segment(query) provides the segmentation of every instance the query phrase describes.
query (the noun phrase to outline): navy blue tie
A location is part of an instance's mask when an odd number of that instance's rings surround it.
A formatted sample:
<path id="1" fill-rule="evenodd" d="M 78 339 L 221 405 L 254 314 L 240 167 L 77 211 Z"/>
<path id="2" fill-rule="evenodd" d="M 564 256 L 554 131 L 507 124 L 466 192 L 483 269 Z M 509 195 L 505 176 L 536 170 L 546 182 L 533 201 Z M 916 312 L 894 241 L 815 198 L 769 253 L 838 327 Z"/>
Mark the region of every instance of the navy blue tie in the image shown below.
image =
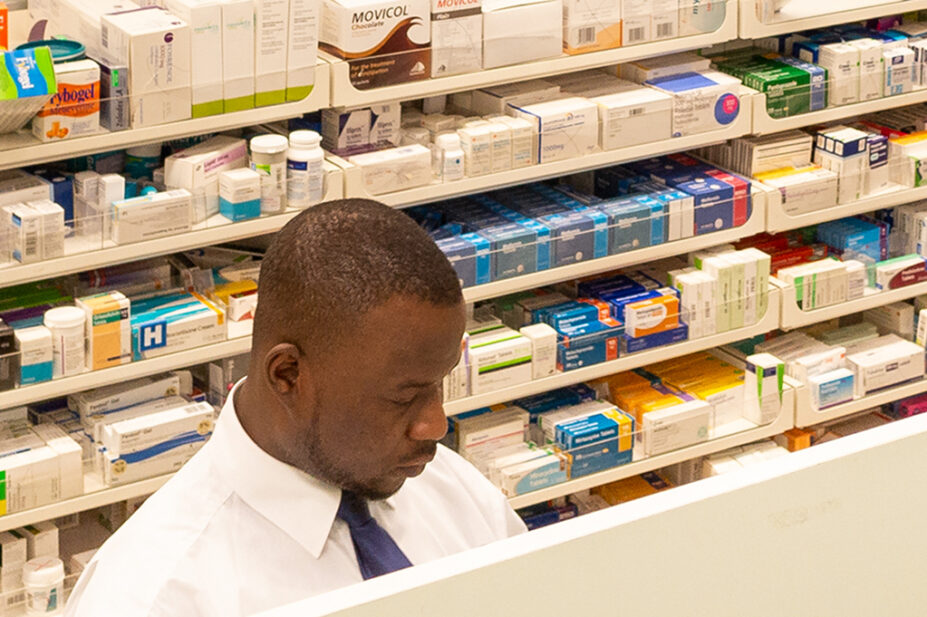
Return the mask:
<path id="1" fill-rule="evenodd" d="M 348 524 L 358 563 L 362 575 L 365 580 L 408 567 L 412 564 L 395 542 L 370 514 L 366 500 L 349 491 L 342 491 L 342 496 L 337 516 Z"/>

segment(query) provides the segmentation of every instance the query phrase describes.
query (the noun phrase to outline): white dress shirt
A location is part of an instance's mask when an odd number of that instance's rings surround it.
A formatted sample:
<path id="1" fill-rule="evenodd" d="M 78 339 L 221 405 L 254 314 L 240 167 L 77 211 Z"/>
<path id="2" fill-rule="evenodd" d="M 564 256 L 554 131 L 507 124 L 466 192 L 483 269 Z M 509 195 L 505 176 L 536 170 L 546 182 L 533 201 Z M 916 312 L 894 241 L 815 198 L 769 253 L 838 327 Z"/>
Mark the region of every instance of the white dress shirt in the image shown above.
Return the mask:
<path id="1" fill-rule="evenodd" d="M 341 491 L 269 456 L 252 441 L 239 423 L 230 394 L 210 441 L 164 487 L 151 497 L 99 550 L 76 585 L 65 611 L 68 617 L 244 616 L 362 581 L 347 525 L 336 517 Z M 450 450 L 440 445 L 435 458 L 420 476 L 408 480 L 391 498 L 369 504 L 371 513 L 415 565 L 523 532 L 525 527 L 499 491 L 472 466 Z"/>

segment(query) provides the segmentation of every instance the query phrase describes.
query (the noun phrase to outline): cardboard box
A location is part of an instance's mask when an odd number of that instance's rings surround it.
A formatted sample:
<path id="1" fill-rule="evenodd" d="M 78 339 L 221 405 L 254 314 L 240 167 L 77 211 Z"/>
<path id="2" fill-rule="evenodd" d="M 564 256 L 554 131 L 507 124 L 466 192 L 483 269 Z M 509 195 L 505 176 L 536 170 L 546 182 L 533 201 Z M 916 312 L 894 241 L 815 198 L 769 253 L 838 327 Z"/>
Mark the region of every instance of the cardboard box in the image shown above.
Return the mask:
<path id="1" fill-rule="evenodd" d="M 431 0 L 431 78 L 478 71 L 482 68 L 482 57 L 483 21 L 481 8 L 482 0 Z"/>
<path id="2" fill-rule="evenodd" d="M 191 113 L 194 118 L 223 113 L 223 79 L 222 36 L 222 2 L 218 0 L 164 0 L 164 7 L 171 13 L 188 24 L 190 28 L 190 50 L 195 61 L 191 61 Z"/>
<path id="3" fill-rule="evenodd" d="M 254 108 L 255 104 L 255 56 L 254 5 L 253 0 L 222 0 L 222 56 L 223 78 L 223 110 L 226 113 Z"/>
<path id="4" fill-rule="evenodd" d="M 558 56 L 562 53 L 562 30 L 563 10 L 561 1 L 541 0 L 486 0 L 483 5 L 483 68 L 487 69 Z"/>

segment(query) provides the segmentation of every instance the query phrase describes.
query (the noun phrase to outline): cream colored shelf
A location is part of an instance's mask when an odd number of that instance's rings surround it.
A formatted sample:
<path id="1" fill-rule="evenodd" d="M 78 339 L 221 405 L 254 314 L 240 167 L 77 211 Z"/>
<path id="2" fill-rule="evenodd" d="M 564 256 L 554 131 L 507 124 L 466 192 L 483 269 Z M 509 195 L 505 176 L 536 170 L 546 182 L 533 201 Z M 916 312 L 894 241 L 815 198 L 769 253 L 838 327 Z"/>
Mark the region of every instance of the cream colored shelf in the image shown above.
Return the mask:
<path id="1" fill-rule="evenodd" d="M 927 282 L 919 283 L 895 289 L 880 291 L 866 287 L 866 294 L 861 298 L 834 305 L 810 310 L 801 310 L 797 305 L 795 288 L 772 277 L 771 281 L 781 288 L 781 320 L 780 327 L 785 330 L 790 330 L 838 317 L 862 312 L 866 310 L 895 302 L 909 299 L 927 293 Z"/>
<path id="2" fill-rule="evenodd" d="M 796 214 L 787 213 L 783 207 L 780 192 L 755 181 L 755 184 L 767 190 L 766 207 L 766 231 L 771 233 L 789 230 L 847 217 L 914 202 L 923 199 L 927 199 L 927 187 L 909 188 L 895 187 L 882 193 L 849 203 L 825 208 L 808 213 Z"/>
<path id="3" fill-rule="evenodd" d="M 88 473 L 85 477 L 85 494 L 77 497 L 15 513 L 0 516 L 0 532 L 80 512 L 125 500 L 150 494 L 156 491 L 168 481 L 174 474 L 169 474 L 115 487 L 105 487 L 99 477 Z"/>
<path id="4" fill-rule="evenodd" d="M 739 36 L 744 39 L 755 39 L 834 25 L 861 21 L 886 16 L 927 9 L 927 3 L 923 0 L 911 0 L 899 2 L 879 2 L 875 0 L 847 0 L 841 4 L 843 10 L 832 12 L 822 13 L 818 3 L 799 0 L 791 0 L 784 6 L 776 20 L 765 24 L 758 18 L 755 7 L 757 0 L 741 0 Z"/>
<path id="5" fill-rule="evenodd" d="M 396 192 L 372 195 L 365 189 L 362 169 L 334 156 L 331 160 L 344 167 L 345 196 L 374 199 L 398 207 L 405 207 L 540 180 L 556 177 L 644 158 L 693 149 L 749 134 L 751 129 L 751 101 L 754 95 L 752 89 L 742 95 L 740 114 L 730 125 L 720 130 L 591 154 L 586 156 L 549 163 L 446 183 L 435 183 Z"/>
<path id="6" fill-rule="evenodd" d="M 509 498 L 509 503 L 515 508 L 520 508 L 571 494 L 583 490 L 665 467 L 684 461 L 704 456 L 730 448 L 773 436 L 792 428 L 792 413 L 795 403 L 795 390 L 787 386 L 783 392 L 782 409 L 777 419 L 768 425 L 757 426 L 745 420 L 722 427 L 709 441 L 657 456 L 646 458 L 540 490 Z"/>
<path id="7" fill-rule="evenodd" d="M 760 134 L 774 133 L 796 128 L 815 125 L 883 110 L 910 105 L 927 101 L 927 87 L 908 93 L 886 97 L 870 101 L 827 108 L 823 110 L 800 114 L 784 118 L 773 119 L 766 111 L 766 94 L 760 93 L 753 97 L 753 134 Z"/>
<path id="8" fill-rule="evenodd" d="M 871 408 L 876 407 L 922 393 L 927 392 L 927 377 L 919 380 L 910 382 L 882 390 L 857 399 L 820 410 L 816 409 L 813 404 L 810 389 L 798 382 L 792 382 L 797 385 L 795 391 L 795 412 L 794 425 L 799 428 L 811 426 L 851 415 Z"/>
<path id="9" fill-rule="evenodd" d="M 775 330 L 779 324 L 779 288 L 770 285 L 768 309 L 766 315 L 754 325 L 742 328 L 622 356 L 615 360 L 560 373 L 554 375 L 484 394 L 466 397 L 445 403 L 444 407 L 446 415 L 455 415 L 463 412 L 536 394 L 636 368 L 671 358 L 716 347 Z"/>
<path id="10" fill-rule="evenodd" d="M 432 79 L 364 90 L 355 89 L 349 78 L 349 66 L 347 62 L 323 53 L 319 55 L 331 62 L 331 103 L 332 107 L 361 106 L 381 102 L 408 100 L 514 82 L 622 63 L 685 50 L 698 49 L 737 38 L 738 18 L 738 3 L 732 0 L 726 3 L 726 14 L 720 28 L 712 32 L 610 50 L 570 56 L 566 55 L 522 64 L 482 70 L 478 72 Z"/>
<path id="11" fill-rule="evenodd" d="M 316 69 L 315 85 L 309 96 L 299 101 L 216 115 L 149 127 L 112 132 L 105 131 L 98 134 L 54 142 L 43 143 L 34 138 L 28 128 L 17 133 L 0 135 L 0 170 L 54 161 L 91 153 L 127 148 L 132 146 L 165 141 L 171 139 L 221 131 L 257 124 L 293 118 L 327 107 L 330 100 L 329 64 L 319 59 Z"/>

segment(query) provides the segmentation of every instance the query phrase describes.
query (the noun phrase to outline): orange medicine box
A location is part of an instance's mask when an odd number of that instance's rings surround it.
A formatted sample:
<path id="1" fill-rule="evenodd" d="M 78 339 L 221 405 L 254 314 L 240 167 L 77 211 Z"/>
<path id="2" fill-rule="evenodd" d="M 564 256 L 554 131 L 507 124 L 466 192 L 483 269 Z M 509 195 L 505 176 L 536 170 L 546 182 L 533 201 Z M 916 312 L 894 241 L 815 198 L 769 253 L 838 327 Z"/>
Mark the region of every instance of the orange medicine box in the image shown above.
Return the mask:
<path id="1" fill-rule="evenodd" d="M 32 121 L 32 131 L 34 136 L 41 141 L 53 141 L 100 132 L 100 66 L 92 60 L 80 60 L 61 63 L 54 66 L 57 83 L 57 92 Z"/>
<path id="2" fill-rule="evenodd" d="M 628 304 L 625 308 L 625 331 L 628 336 L 635 337 L 640 337 L 672 330 L 679 327 L 679 301 L 675 291 L 664 287 L 664 295 Z"/>
<path id="3" fill-rule="evenodd" d="M 75 299 L 75 305 L 85 311 L 87 318 L 85 329 L 88 369 L 93 370 L 121 365 L 132 361 L 132 342 L 130 316 L 130 300 L 120 292 L 110 292 Z"/>

